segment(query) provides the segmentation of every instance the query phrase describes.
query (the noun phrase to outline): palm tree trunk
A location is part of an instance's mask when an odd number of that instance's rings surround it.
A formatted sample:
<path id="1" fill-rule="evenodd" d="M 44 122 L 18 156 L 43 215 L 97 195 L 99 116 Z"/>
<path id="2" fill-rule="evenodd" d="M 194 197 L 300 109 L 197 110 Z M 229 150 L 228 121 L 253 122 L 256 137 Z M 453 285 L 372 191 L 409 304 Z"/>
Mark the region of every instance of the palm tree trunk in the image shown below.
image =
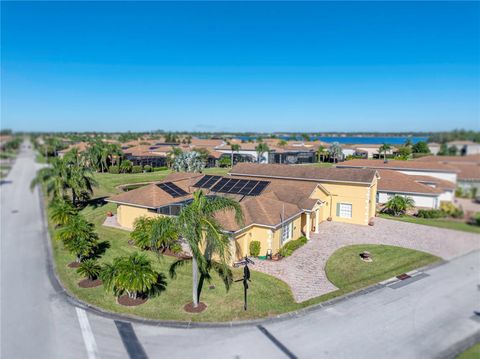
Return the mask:
<path id="1" fill-rule="evenodd" d="M 231 156 L 231 167 L 233 167 L 233 164 L 234 154 L 232 149 Z"/>
<path id="2" fill-rule="evenodd" d="M 193 306 L 194 308 L 198 307 L 198 273 L 199 275 L 198 266 L 195 256 L 192 256 L 192 294 Z"/>

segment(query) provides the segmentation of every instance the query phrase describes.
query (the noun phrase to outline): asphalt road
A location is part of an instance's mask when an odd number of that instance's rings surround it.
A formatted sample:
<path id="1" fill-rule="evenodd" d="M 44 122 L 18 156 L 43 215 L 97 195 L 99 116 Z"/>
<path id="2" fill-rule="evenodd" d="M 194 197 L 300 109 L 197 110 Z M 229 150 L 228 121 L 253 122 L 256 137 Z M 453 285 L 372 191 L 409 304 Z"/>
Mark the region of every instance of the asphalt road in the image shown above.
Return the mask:
<path id="1" fill-rule="evenodd" d="M 314 358 L 423 358 L 448 357 L 452 352 L 448 350 L 480 330 L 480 321 L 472 312 L 480 307 L 480 252 L 475 252 L 429 270 L 419 280 L 406 282 L 397 287 L 383 287 L 371 293 L 351 298 L 292 319 L 255 326 L 203 329 L 181 329 L 152 326 L 112 320 L 78 308 L 68 302 L 63 294 L 53 287 L 48 277 L 46 244 L 38 193 L 30 191 L 29 186 L 36 170 L 33 150 L 24 147 L 11 172 L 0 186 L 1 220 L 1 358 L 188 358 L 192 357 L 215 358 L 283 358 L 287 357 Z"/>

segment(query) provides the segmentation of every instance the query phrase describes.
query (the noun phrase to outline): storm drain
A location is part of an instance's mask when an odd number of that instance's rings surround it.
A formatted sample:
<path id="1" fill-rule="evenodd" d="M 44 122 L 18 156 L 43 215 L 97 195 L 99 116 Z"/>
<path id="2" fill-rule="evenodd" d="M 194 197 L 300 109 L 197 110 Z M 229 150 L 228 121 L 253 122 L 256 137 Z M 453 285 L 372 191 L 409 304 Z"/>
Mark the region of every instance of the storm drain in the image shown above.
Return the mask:
<path id="1" fill-rule="evenodd" d="M 398 278 L 400 280 L 405 280 L 409 278 L 411 278 L 411 276 L 405 273 L 401 274 L 395 277 Z"/>
<path id="2" fill-rule="evenodd" d="M 387 285 L 389 288 L 395 289 L 400 288 L 407 285 L 422 279 L 428 277 L 429 275 L 423 272 L 419 272 L 411 275 L 405 274 L 400 275 L 396 277 L 398 280 L 391 283 Z"/>

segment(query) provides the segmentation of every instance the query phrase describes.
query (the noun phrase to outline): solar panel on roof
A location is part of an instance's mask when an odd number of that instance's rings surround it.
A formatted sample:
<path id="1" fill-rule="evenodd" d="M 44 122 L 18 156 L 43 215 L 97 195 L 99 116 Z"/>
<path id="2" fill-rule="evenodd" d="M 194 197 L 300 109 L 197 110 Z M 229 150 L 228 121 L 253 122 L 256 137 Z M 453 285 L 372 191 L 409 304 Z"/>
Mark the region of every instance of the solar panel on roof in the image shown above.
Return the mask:
<path id="1" fill-rule="evenodd" d="M 211 190 L 215 192 L 219 192 L 222 188 L 229 180 L 229 178 L 223 178 L 215 184 L 211 189 Z"/>
<path id="2" fill-rule="evenodd" d="M 160 188 L 169 194 L 173 197 L 179 197 L 187 195 L 188 193 L 176 185 L 171 182 L 164 182 L 166 183 L 161 183 L 157 185 Z"/>
<path id="3" fill-rule="evenodd" d="M 220 176 L 208 176 L 210 177 L 207 181 L 204 186 L 204 188 L 210 188 L 221 178 L 223 178 Z"/>
<path id="4" fill-rule="evenodd" d="M 211 189 L 213 192 L 234 194 L 249 195 L 255 196 L 260 194 L 266 187 L 270 182 L 266 181 L 248 180 L 232 178 L 223 178 L 217 182 Z"/>
<path id="5" fill-rule="evenodd" d="M 246 195 L 248 195 L 251 191 L 256 185 L 259 181 L 251 180 L 249 180 L 247 184 L 239 191 L 239 194 Z"/>
<path id="6" fill-rule="evenodd" d="M 239 193 L 242 188 L 250 181 L 246 180 L 238 180 L 234 185 L 229 191 L 229 193 Z"/>
<path id="7" fill-rule="evenodd" d="M 205 183 L 209 180 L 211 176 L 206 175 L 206 176 L 203 177 L 193 185 L 193 187 L 204 188 Z"/>
<path id="8" fill-rule="evenodd" d="M 252 189 L 248 195 L 255 196 L 261 194 L 261 193 L 270 182 L 266 181 L 259 181 L 257 185 Z"/>

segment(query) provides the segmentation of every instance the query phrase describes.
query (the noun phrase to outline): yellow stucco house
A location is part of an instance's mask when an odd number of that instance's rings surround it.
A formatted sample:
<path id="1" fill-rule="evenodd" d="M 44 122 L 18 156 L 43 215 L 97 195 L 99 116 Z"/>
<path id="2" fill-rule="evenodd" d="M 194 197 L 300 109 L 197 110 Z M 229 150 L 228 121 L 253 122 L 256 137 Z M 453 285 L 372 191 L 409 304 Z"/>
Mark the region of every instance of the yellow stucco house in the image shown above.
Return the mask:
<path id="1" fill-rule="evenodd" d="M 250 242 L 255 240 L 261 243 L 260 255 L 265 256 L 269 252 L 275 254 L 289 240 L 296 239 L 303 235 L 310 239 L 312 233 L 318 233 L 320 223 L 328 220 L 356 224 L 367 225 L 375 214 L 378 173 L 371 169 L 356 169 L 324 168 L 301 165 L 285 165 L 242 163 L 235 166 L 226 177 L 189 173 L 173 173 L 160 182 L 148 185 L 106 199 L 117 204 L 117 220 L 119 225 L 129 229 L 133 228 L 135 219 L 142 216 L 152 217 L 178 214 L 182 206 L 191 200 L 195 191 L 201 189 L 208 195 L 219 195 L 234 198 L 240 203 L 245 219 L 244 224 L 241 228 L 237 226 L 231 213 L 223 212 L 218 215 L 218 220 L 229 234 L 232 240 L 232 257 L 238 259 L 248 254 Z"/>

